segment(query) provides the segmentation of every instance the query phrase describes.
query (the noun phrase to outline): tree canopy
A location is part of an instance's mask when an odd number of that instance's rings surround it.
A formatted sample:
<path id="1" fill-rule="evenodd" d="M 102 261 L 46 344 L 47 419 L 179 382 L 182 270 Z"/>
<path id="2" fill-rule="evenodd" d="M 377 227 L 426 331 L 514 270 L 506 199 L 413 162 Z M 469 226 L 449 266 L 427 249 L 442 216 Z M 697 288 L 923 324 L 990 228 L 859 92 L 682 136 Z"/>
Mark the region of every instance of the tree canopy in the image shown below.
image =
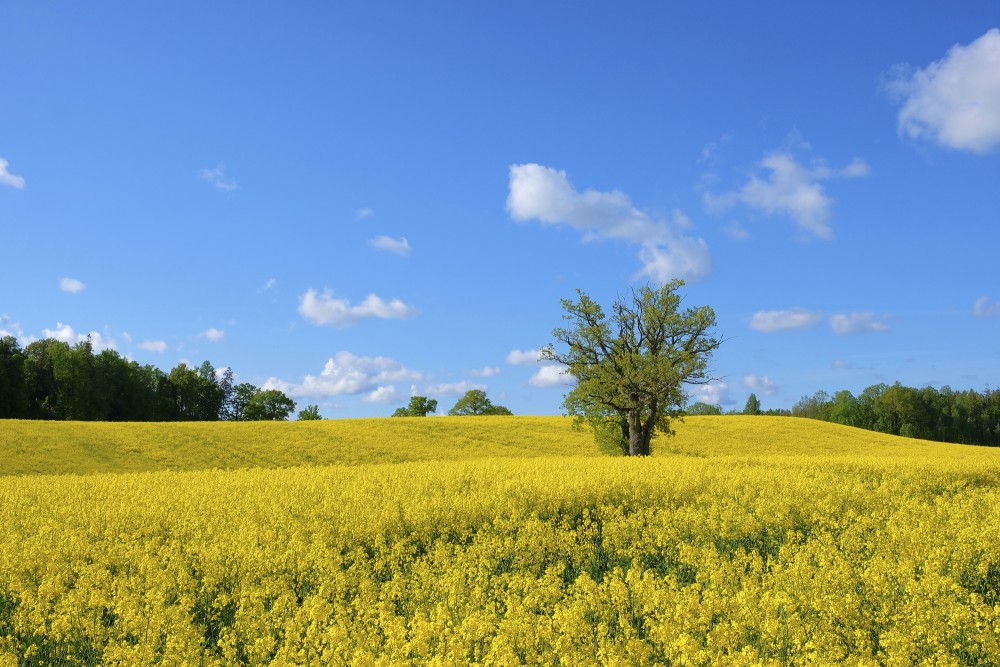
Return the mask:
<path id="1" fill-rule="evenodd" d="M 457 401 L 455 405 L 449 410 L 448 415 L 455 416 L 471 415 L 475 416 L 490 415 L 501 415 L 508 416 L 513 414 L 508 408 L 498 405 L 494 405 L 483 390 L 477 389 L 469 391 Z"/>
<path id="2" fill-rule="evenodd" d="M 89 338 L 73 345 L 53 339 L 35 340 L 22 349 L 14 336 L 5 336 L 0 341 L 0 418 L 111 421 L 243 420 L 281 418 L 280 406 L 294 404 L 281 391 L 257 397 L 264 392 L 248 382 L 235 385 L 232 369 L 217 370 L 208 360 L 196 368 L 181 362 L 167 373 L 151 365 L 142 366 L 109 348 L 96 353 Z M 248 407 L 255 402 L 261 406 L 248 413 Z"/>
<path id="3" fill-rule="evenodd" d="M 577 382 L 563 402 L 567 412 L 592 425 L 598 438 L 615 442 L 623 454 L 648 456 L 653 432 L 671 434 L 670 420 L 681 416 L 687 400 L 684 386 L 709 383 L 712 379 L 707 371 L 711 355 L 722 343 L 712 332 L 716 323 L 714 311 L 708 306 L 680 310 L 682 281 L 676 280 L 658 287 L 646 285 L 612 303 L 610 316 L 605 314 L 601 306 L 578 289 L 577 300 L 561 300 L 568 327 L 554 329 L 553 334 L 562 347 L 547 346 L 541 354 L 544 358 L 564 365 Z"/>
<path id="4" fill-rule="evenodd" d="M 410 400 L 407 406 L 398 408 L 393 413 L 392 417 L 424 417 L 431 413 L 436 412 L 438 403 L 436 399 L 429 399 L 423 396 L 411 396 Z"/>

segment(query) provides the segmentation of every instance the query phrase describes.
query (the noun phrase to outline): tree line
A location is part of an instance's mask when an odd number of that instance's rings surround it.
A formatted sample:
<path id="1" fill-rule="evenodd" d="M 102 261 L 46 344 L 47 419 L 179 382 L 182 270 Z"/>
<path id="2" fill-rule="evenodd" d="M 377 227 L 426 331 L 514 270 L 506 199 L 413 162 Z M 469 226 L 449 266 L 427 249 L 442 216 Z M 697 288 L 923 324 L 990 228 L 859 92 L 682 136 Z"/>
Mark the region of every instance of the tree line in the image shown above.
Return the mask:
<path id="1" fill-rule="evenodd" d="M 196 368 L 181 362 L 168 373 L 152 365 L 141 365 L 108 348 L 96 353 L 89 339 L 73 345 L 50 338 L 33 342 L 22 349 L 15 337 L 7 336 L 0 339 L 0 418 L 100 421 L 230 421 L 285 420 L 295 408 L 295 403 L 280 390 L 259 388 L 249 383 L 236 383 L 231 368 L 217 370 L 208 360 Z M 309 406 L 298 414 L 300 419 L 319 418 L 317 406 Z"/>
<path id="2" fill-rule="evenodd" d="M 823 391 L 804 397 L 793 406 L 791 415 L 833 422 L 896 435 L 945 442 L 991 446 L 1000 446 L 1000 391 L 987 388 L 981 392 L 970 390 L 956 391 L 947 386 L 937 389 L 932 387 L 912 388 L 897 382 L 891 386 L 883 383 L 870 386 L 856 396 L 846 389 L 831 395 Z"/>

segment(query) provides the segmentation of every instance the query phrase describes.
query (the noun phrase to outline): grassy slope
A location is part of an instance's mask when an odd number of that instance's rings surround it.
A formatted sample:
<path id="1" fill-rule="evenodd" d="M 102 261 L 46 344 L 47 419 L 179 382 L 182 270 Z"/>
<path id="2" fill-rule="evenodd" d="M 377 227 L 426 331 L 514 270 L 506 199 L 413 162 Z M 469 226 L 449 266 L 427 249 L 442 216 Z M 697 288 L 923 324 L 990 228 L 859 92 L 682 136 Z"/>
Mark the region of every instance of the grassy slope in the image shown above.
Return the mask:
<path id="1" fill-rule="evenodd" d="M 465 460 L 483 457 L 515 458 L 541 456 L 599 456 L 590 434 L 572 429 L 568 417 L 482 417 L 330 420 L 311 422 L 203 423 L 127 423 L 0 421 L 0 475 L 95 473 L 285 467 L 303 465 L 391 463 L 436 460 Z M 677 425 L 677 436 L 655 442 L 654 455 L 674 455 L 747 460 L 766 455 L 797 457 L 858 457 L 905 461 L 917 456 L 952 460 L 1000 460 L 1000 451 L 906 439 L 816 421 L 787 418 L 726 416 L 722 417 L 692 417 Z"/>

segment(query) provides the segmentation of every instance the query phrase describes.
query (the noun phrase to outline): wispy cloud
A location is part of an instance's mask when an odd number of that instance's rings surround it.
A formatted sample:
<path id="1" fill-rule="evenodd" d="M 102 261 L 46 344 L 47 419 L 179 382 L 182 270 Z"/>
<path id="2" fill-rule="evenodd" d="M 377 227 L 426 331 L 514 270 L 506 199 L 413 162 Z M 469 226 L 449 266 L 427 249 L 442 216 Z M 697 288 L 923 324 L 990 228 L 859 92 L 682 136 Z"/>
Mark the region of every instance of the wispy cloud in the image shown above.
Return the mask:
<path id="1" fill-rule="evenodd" d="M 791 308 L 793 309 L 758 311 L 752 317 L 750 323 L 751 329 L 761 332 L 767 333 L 812 328 L 818 325 L 822 317 L 822 313 L 810 311 L 803 308 Z"/>
<path id="2" fill-rule="evenodd" d="M 341 327 L 349 326 L 367 318 L 394 319 L 405 319 L 416 315 L 417 310 L 398 299 L 385 300 L 374 294 L 369 294 L 360 304 L 352 306 L 348 300 L 335 298 L 329 289 L 321 293 L 314 289 L 310 289 L 301 296 L 298 311 L 301 315 L 314 324 Z"/>
<path id="3" fill-rule="evenodd" d="M 402 256 L 406 256 L 410 254 L 412 249 L 405 237 L 397 238 L 382 235 L 370 240 L 369 243 L 374 248 Z"/>
<path id="4" fill-rule="evenodd" d="M 838 334 L 843 335 L 884 332 L 889 330 L 889 325 L 881 318 L 870 312 L 854 312 L 846 314 L 838 314 L 831 317 L 830 324 L 833 331 Z"/>
<path id="5" fill-rule="evenodd" d="M 225 192 L 231 192 L 238 189 L 238 183 L 233 179 L 226 176 L 225 168 L 222 164 L 212 169 L 202 169 L 199 175 L 200 179 L 214 186 L 217 190 Z"/>
<path id="6" fill-rule="evenodd" d="M 0 185 L 5 185 L 19 190 L 25 188 L 25 180 L 23 177 L 12 174 L 8 171 L 9 164 L 7 160 L 0 158 Z"/>
<path id="7" fill-rule="evenodd" d="M 837 169 L 828 167 L 821 159 L 809 165 L 801 164 L 791 152 L 780 151 L 766 155 L 758 165 L 758 169 L 743 186 L 737 190 L 717 195 L 707 192 L 703 195 L 706 206 L 722 212 L 740 204 L 754 210 L 768 215 L 781 214 L 790 217 L 799 229 L 809 236 L 825 240 L 833 239 L 833 231 L 830 225 L 832 199 L 823 191 L 822 181 L 837 178 L 855 178 L 867 175 L 869 171 L 867 163 L 857 157 L 845 167 Z"/>
<path id="8" fill-rule="evenodd" d="M 423 379 L 421 374 L 405 367 L 391 358 L 380 356 L 359 356 L 342 350 L 328 360 L 319 375 L 306 375 L 301 383 L 291 383 L 270 377 L 262 386 L 266 389 L 279 389 L 291 397 L 325 397 L 343 395 L 366 395 L 366 400 L 377 402 L 395 400 L 399 394 L 395 392 L 395 383 L 419 381 Z"/>
<path id="9" fill-rule="evenodd" d="M 890 76 L 886 86 L 889 92 L 896 95 L 902 103 L 898 116 L 898 131 L 912 139 L 933 141 L 948 148 L 985 153 L 1000 145 L 1000 29 L 993 28 L 970 44 L 953 46 L 943 58 L 915 71 L 906 66 L 898 66 Z"/>
<path id="10" fill-rule="evenodd" d="M 366 208 L 360 208 L 355 211 L 356 218 L 360 220 L 366 218 L 370 217 L 374 215 L 374 210 L 371 208 L 364 207 Z"/>
<path id="11" fill-rule="evenodd" d="M 225 331 L 213 327 L 197 335 L 201 338 L 204 338 L 211 342 L 219 342 L 225 339 Z"/>
<path id="12" fill-rule="evenodd" d="M 662 282 L 675 278 L 695 280 L 706 277 L 711 272 L 711 262 L 706 241 L 681 233 L 690 226 L 690 220 L 680 210 L 674 211 L 670 219 L 657 219 L 633 206 L 628 196 L 620 191 L 601 192 L 594 190 L 576 191 L 565 173 L 536 163 L 510 166 L 509 194 L 505 208 L 514 221 L 536 220 L 544 224 L 565 224 L 582 233 L 584 241 L 617 240 L 639 246 L 638 256 L 642 266 L 636 277 Z"/>
<path id="13" fill-rule="evenodd" d="M 465 381 L 461 381 L 456 383 L 446 383 L 429 385 L 424 388 L 424 393 L 428 395 L 437 396 L 462 396 L 472 390 L 476 390 L 487 391 L 487 385 L 476 383 L 472 383 Z"/>
<path id="14" fill-rule="evenodd" d="M 973 315 L 979 318 L 987 318 L 1000 316 L 1000 301 L 990 301 L 987 296 L 983 296 L 976 300 L 973 306 Z"/>
<path id="15" fill-rule="evenodd" d="M 498 367 L 490 367 L 488 366 L 481 369 L 470 370 L 469 373 L 472 377 L 493 377 L 501 373 L 501 369 Z"/>
<path id="16" fill-rule="evenodd" d="M 513 365 L 529 365 L 536 364 L 542 361 L 539 349 L 524 350 L 516 349 L 507 354 L 506 363 Z"/>
<path id="17" fill-rule="evenodd" d="M 161 340 L 147 340 L 138 344 L 138 348 L 153 352 L 161 353 L 166 351 L 168 346 L 166 342 Z"/>
<path id="18" fill-rule="evenodd" d="M 60 289 L 65 292 L 72 293 L 78 293 L 83 291 L 86 287 L 84 283 L 77 279 L 66 277 L 60 278 Z"/>

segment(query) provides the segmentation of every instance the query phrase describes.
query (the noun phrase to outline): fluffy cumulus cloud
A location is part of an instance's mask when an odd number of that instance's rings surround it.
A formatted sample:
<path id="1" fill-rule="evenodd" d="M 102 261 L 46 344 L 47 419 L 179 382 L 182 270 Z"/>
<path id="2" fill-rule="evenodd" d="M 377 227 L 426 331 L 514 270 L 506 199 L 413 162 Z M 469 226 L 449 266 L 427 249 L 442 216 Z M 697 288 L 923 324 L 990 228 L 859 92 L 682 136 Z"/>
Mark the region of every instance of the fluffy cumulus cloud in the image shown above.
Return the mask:
<path id="1" fill-rule="evenodd" d="M 92 345 L 94 352 L 99 352 L 106 349 L 117 349 L 117 343 L 113 338 L 105 336 L 98 332 L 94 331 L 83 333 L 76 332 L 71 325 L 58 322 L 54 329 L 45 328 L 42 332 L 45 338 L 50 338 L 70 344 L 74 344 L 83 342 L 89 339 Z"/>
<path id="2" fill-rule="evenodd" d="M 382 235 L 370 240 L 369 243 L 374 248 L 401 256 L 406 256 L 410 254 L 412 250 L 410 245 L 405 237 L 395 238 L 388 236 Z"/>
<path id="3" fill-rule="evenodd" d="M 688 391 L 690 402 L 700 402 L 713 405 L 719 405 L 730 404 L 733 402 L 729 394 L 729 385 L 725 382 L 717 380 L 703 385 L 699 385 Z"/>
<path id="4" fill-rule="evenodd" d="M 541 362 L 540 353 L 538 349 L 523 350 L 515 349 L 510 352 L 506 358 L 506 363 L 512 365 L 531 365 Z"/>
<path id="5" fill-rule="evenodd" d="M 636 276 L 662 282 L 675 278 L 695 280 L 706 277 L 712 268 L 706 241 L 682 233 L 690 224 L 690 220 L 678 210 L 667 220 L 656 219 L 633 206 L 628 196 L 619 191 L 604 192 L 592 190 L 580 192 L 573 187 L 565 172 L 537 164 L 522 164 L 510 166 L 509 192 L 506 208 L 511 218 L 520 222 L 536 220 L 544 224 L 565 224 L 582 233 L 585 241 L 604 240 L 618 240 L 638 246 L 642 267 Z"/>
<path id="6" fill-rule="evenodd" d="M 476 369 L 469 371 L 469 375 L 476 377 L 492 377 L 500 374 L 502 370 L 498 367 L 490 367 L 488 366 L 481 369 Z"/>
<path id="7" fill-rule="evenodd" d="M 993 28 L 970 44 L 953 46 L 944 57 L 921 69 L 898 68 L 887 87 L 903 102 L 898 117 L 899 131 L 912 139 L 932 141 L 949 148 L 985 153 L 1000 145 L 1000 29 Z"/>
<path id="8" fill-rule="evenodd" d="M 77 279 L 66 277 L 60 278 L 60 289 L 65 292 L 72 293 L 78 293 L 83 291 L 86 287 L 84 283 Z"/>
<path id="9" fill-rule="evenodd" d="M 398 299 L 385 300 L 371 293 L 359 305 L 351 305 L 347 299 L 335 298 L 331 290 L 325 290 L 322 294 L 314 289 L 310 289 L 300 297 L 298 312 L 313 324 L 340 327 L 350 326 L 365 318 L 402 319 L 412 317 L 416 314 L 416 310 Z"/>
<path id="10" fill-rule="evenodd" d="M 377 403 L 385 403 L 396 402 L 401 399 L 402 395 L 399 391 L 398 392 L 393 384 L 388 386 L 380 386 L 363 396 L 362 400 L 366 402 Z"/>
<path id="11" fill-rule="evenodd" d="M 202 169 L 199 174 L 199 179 L 210 184 L 220 191 L 227 192 L 232 192 L 238 189 L 238 183 L 233 179 L 226 176 L 224 166 L 220 165 L 212 169 Z"/>
<path id="12" fill-rule="evenodd" d="M 750 180 L 737 190 L 719 195 L 705 192 L 704 199 L 709 207 L 718 210 L 726 210 L 738 204 L 768 215 L 779 214 L 789 216 L 799 229 L 808 236 L 828 241 L 834 237 L 830 224 L 832 200 L 823 190 L 822 181 L 834 178 L 855 178 L 867 175 L 869 170 L 866 162 L 857 158 L 841 169 L 831 168 L 819 160 L 807 166 L 799 162 L 793 154 L 787 151 L 779 151 L 768 155 L 759 163 L 757 172 L 751 175 Z"/>
<path id="13" fill-rule="evenodd" d="M 529 378 L 528 383 L 531 386 L 541 388 L 564 386 L 572 386 L 575 382 L 575 378 L 566 372 L 566 367 L 560 364 L 547 364 L 542 366 L 538 371 Z"/>
<path id="14" fill-rule="evenodd" d="M 768 396 L 775 394 L 778 390 L 778 386 L 767 376 L 747 375 L 743 379 L 743 386 L 753 392 Z"/>
<path id="15" fill-rule="evenodd" d="M 868 333 L 884 332 L 889 330 L 889 325 L 881 318 L 870 312 L 853 312 L 846 314 L 837 314 L 831 317 L 830 324 L 833 331 L 841 335 L 850 335 Z"/>
<path id="16" fill-rule="evenodd" d="M 751 329 L 766 333 L 812 328 L 816 326 L 822 318 L 822 313 L 810 311 L 803 308 L 791 308 L 793 309 L 758 311 L 752 317 L 750 323 Z"/>
<path id="17" fill-rule="evenodd" d="M 982 296 L 973 304 L 973 314 L 977 317 L 982 318 L 995 317 L 1000 316 L 1000 301 L 995 301 L 991 302 L 987 296 Z"/>
<path id="18" fill-rule="evenodd" d="M 270 378 L 262 385 L 264 389 L 278 389 L 291 397 L 326 397 L 344 395 L 363 395 L 364 400 L 380 402 L 397 399 L 399 395 L 395 391 L 395 383 L 420 381 L 422 377 L 420 373 L 407 368 L 393 359 L 381 356 L 358 356 L 346 351 L 341 351 L 327 361 L 319 375 L 306 375 L 301 383 L 291 383 L 275 378 Z"/>
<path id="19" fill-rule="evenodd" d="M 0 185 L 8 186 L 17 189 L 23 189 L 25 186 L 25 179 L 20 176 L 12 174 L 8 171 L 9 164 L 7 160 L 0 158 Z"/>

